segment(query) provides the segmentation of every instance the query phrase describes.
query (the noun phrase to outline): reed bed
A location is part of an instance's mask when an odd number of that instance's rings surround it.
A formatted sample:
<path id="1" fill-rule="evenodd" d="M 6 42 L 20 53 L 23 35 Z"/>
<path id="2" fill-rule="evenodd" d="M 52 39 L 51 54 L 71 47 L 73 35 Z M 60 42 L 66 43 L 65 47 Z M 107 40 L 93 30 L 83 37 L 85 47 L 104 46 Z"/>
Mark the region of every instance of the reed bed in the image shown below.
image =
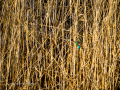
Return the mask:
<path id="1" fill-rule="evenodd" d="M 1 22 L 0 27 L 0 86 L 0 90 L 58 90 L 56 89 L 63 90 L 117 90 L 120 86 L 120 50 L 120 0 L 1 0 L 0 7 Z M 80 49 L 77 48 L 75 41 L 78 41 L 82 43 Z"/>

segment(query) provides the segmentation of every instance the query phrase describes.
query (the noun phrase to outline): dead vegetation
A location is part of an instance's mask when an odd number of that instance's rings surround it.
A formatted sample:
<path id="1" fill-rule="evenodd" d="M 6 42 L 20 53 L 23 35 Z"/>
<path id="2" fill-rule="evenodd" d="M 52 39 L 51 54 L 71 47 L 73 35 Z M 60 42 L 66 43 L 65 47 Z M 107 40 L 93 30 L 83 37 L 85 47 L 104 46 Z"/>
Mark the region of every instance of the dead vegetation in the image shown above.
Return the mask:
<path id="1" fill-rule="evenodd" d="M 120 0 L 2 0 L 0 8 L 1 15 L 0 34 L 0 70 L 0 89 L 16 90 L 50 90 L 57 90 L 55 89 L 64 90 L 115 90 L 119 87 L 120 67 L 120 41 L 119 43 L 120 35 Z M 82 48 L 78 49 L 74 41 L 78 41 L 82 42 Z"/>

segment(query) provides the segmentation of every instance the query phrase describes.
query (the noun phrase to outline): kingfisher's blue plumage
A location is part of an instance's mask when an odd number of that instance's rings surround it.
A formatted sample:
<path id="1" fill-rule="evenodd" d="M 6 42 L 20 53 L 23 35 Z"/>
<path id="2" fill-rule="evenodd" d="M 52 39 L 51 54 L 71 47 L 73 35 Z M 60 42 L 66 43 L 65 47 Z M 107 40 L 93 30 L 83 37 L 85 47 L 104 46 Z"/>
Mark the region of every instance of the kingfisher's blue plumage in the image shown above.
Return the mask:
<path id="1" fill-rule="evenodd" d="M 77 46 L 79 50 L 80 48 L 79 42 L 81 45 L 81 42 L 75 41 L 75 42 Z"/>
<path id="2" fill-rule="evenodd" d="M 80 45 L 78 45 L 78 49 L 80 49 Z"/>

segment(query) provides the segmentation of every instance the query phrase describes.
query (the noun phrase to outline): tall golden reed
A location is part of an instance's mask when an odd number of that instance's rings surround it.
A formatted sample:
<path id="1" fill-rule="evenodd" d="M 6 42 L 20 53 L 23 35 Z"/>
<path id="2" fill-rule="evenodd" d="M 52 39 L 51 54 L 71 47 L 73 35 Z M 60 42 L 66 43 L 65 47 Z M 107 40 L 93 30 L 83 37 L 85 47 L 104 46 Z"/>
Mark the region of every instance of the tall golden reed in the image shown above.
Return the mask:
<path id="1" fill-rule="evenodd" d="M 119 79 L 120 81 L 120 39 L 120 1 L 118 0 L 1 0 L 0 13 L 1 11 L 0 38 L 0 85 L 0 89 L 3 90 L 49 90 L 57 90 L 55 89 L 64 90 L 117 90 L 120 84 Z M 79 40 L 82 44 L 79 50 L 74 42 Z"/>

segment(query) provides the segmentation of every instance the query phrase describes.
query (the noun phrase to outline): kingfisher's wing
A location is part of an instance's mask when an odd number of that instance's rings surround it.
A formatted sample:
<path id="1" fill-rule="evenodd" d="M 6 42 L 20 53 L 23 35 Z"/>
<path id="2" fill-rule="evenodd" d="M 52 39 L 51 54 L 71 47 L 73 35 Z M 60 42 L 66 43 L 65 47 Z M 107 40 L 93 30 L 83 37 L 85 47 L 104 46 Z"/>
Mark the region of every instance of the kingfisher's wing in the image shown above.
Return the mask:
<path id="1" fill-rule="evenodd" d="M 78 45 L 78 49 L 80 49 L 80 45 Z"/>

